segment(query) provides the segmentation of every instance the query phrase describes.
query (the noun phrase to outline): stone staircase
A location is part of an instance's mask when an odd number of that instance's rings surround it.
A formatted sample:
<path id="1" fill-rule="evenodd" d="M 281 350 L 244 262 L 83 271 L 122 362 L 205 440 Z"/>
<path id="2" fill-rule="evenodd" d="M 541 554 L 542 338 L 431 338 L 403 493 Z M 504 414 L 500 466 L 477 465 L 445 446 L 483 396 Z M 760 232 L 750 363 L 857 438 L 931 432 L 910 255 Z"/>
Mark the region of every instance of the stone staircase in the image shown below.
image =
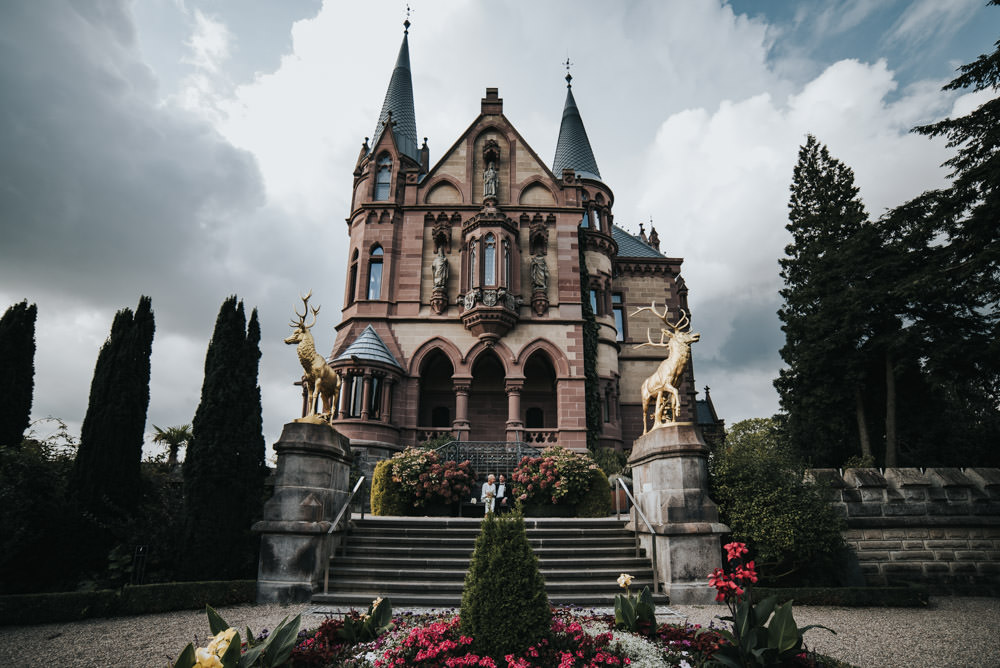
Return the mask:
<path id="1" fill-rule="evenodd" d="M 479 529 L 481 518 L 367 517 L 363 520 L 355 519 L 344 548 L 339 548 L 330 560 L 328 593 L 314 593 L 313 602 L 333 609 L 365 609 L 376 596 L 390 597 L 394 609 L 417 607 L 459 607 L 461 600 L 464 580 Z M 612 518 L 586 519 L 543 519 L 527 518 L 525 522 L 529 541 L 538 559 L 549 599 L 553 604 L 592 607 L 613 607 L 615 595 L 624 591 L 616 584 L 619 573 L 633 574 L 633 592 L 653 584 L 650 559 L 643 553 L 637 558 L 633 533 L 624 528 L 625 521 Z M 658 604 L 669 603 L 665 594 L 655 594 L 654 601 Z"/>

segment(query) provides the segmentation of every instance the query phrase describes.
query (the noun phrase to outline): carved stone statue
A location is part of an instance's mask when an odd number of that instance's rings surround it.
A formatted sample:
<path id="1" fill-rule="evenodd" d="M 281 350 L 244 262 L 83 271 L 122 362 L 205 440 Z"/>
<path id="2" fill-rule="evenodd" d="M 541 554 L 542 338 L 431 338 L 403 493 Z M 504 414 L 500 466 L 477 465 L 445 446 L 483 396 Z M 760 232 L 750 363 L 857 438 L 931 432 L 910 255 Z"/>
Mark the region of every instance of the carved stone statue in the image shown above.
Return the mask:
<path id="1" fill-rule="evenodd" d="M 532 257 L 530 268 L 530 272 L 533 289 L 539 291 L 546 291 L 548 286 L 549 278 L 549 273 L 546 262 L 543 255 L 539 254 Z"/>
<path id="2" fill-rule="evenodd" d="M 671 422 L 676 422 L 680 409 L 680 399 L 677 387 L 690 357 L 690 344 L 699 340 L 701 334 L 683 330 L 690 321 L 687 314 L 683 314 L 681 319 L 676 323 L 671 323 L 666 320 L 667 311 L 666 304 L 662 314 L 655 311 L 655 300 L 650 307 L 643 307 L 636 310 L 633 315 L 646 311 L 650 311 L 662 320 L 667 329 L 661 329 L 661 341 L 655 344 L 651 339 L 647 328 L 647 342 L 637 347 L 649 345 L 668 348 L 668 356 L 660 364 L 655 372 L 644 381 L 641 387 L 644 433 L 648 432 L 646 421 L 649 404 L 653 396 L 657 398 L 652 418 L 654 430 Z M 664 395 L 668 392 L 671 396 L 668 413 Z"/>
<path id="3" fill-rule="evenodd" d="M 312 291 L 302 298 L 306 312 L 302 314 L 295 311 L 299 321 L 291 321 L 290 325 L 295 329 L 294 333 L 283 341 L 287 344 L 297 345 L 297 354 L 305 372 L 303 380 L 308 392 L 308 412 L 302 418 L 307 421 L 317 421 L 316 405 L 318 399 L 322 397 L 323 413 L 330 414 L 336 405 L 340 390 L 341 380 L 322 356 L 316 352 L 313 336 L 309 330 L 315 325 L 320 307 L 311 308 L 314 320 L 312 324 L 305 324 L 309 309 L 308 302 Z"/>
<path id="4" fill-rule="evenodd" d="M 499 181 L 499 177 L 498 172 L 495 167 L 495 163 L 491 161 L 488 164 L 484 172 L 483 177 L 484 188 L 483 195 L 484 198 L 491 197 L 498 197 Z"/>
<path id="5" fill-rule="evenodd" d="M 433 273 L 434 288 L 446 288 L 447 280 L 450 272 L 448 260 L 445 255 L 444 247 L 439 248 L 439 253 L 435 258 L 432 265 Z"/>

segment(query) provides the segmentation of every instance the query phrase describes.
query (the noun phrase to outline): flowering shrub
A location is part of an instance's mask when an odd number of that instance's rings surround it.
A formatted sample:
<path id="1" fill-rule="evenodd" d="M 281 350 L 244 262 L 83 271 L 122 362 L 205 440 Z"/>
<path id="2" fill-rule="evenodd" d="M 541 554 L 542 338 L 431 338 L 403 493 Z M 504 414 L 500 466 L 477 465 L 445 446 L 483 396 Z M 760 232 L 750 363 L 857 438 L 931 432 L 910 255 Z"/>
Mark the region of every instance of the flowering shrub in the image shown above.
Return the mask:
<path id="1" fill-rule="evenodd" d="M 727 604 L 731 614 L 721 619 L 732 622 L 732 629 L 718 631 L 728 642 L 721 645 L 714 654 L 713 663 L 729 666 L 753 667 L 762 666 L 809 666 L 815 664 L 803 648 L 803 631 L 817 627 L 832 630 L 820 625 L 810 625 L 800 629 L 794 621 L 791 601 L 776 606 L 777 597 L 772 596 L 756 604 L 752 603 L 751 586 L 759 580 L 754 561 L 745 561 L 748 550 L 744 543 L 734 542 L 725 545 L 729 572 L 717 567 L 709 576 L 709 582 L 717 591 L 716 600 Z"/>
<path id="2" fill-rule="evenodd" d="M 476 476 L 470 461 L 457 462 L 449 460 L 443 462 L 439 454 L 432 450 L 416 448 L 408 448 L 391 459 L 392 482 L 400 486 L 402 494 L 411 502 L 413 507 L 423 507 L 429 503 L 453 503 L 470 496 Z"/>
<path id="3" fill-rule="evenodd" d="M 545 449 L 540 457 L 524 457 L 511 476 L 516 496 L 526 504 L 548 504 L 577 505 L 590 490 L 593 472 L 599 468 L 588 455 L 571 451 L 560 446 Z"/>

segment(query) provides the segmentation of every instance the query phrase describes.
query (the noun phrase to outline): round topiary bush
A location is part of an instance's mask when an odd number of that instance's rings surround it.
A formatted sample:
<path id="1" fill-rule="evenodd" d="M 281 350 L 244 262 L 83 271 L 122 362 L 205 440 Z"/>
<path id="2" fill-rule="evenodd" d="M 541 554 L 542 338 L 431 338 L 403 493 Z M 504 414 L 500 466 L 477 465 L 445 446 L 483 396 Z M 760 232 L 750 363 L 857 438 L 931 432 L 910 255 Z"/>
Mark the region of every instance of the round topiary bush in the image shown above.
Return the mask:
<path id="1" fill-rule="evenodd" d="M 551 612 L 543 579 L 538 569 L 538 560 L 531 548 L 526 535 L 523 516 L 517 511 L 506 515 L 489 514 L 484 518 L 466 577 L 460 614 L 462 635 L 473 638 L 471 649 L 476 654 L 490 656 L 500 665 L 506 665 L 502 658 L 507 654 L 518 654 L 548 635 L 551 623 Z"/>

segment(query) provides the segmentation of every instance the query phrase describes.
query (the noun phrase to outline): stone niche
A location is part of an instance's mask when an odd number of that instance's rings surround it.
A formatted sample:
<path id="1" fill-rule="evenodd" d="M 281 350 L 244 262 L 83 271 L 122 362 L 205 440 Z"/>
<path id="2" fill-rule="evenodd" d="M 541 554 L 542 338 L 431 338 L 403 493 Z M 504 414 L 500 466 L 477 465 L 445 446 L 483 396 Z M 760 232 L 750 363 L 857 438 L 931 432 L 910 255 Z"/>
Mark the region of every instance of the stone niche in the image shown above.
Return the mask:
<path id="1" fill-rule="evenodd" d="M 352 456 L 348 439 L 328 425 L 293 422 L 285 425 L 281 436 L 274 446 L 278 458 L 273 497 L 264 505 L 263 520 L 254 525 L 253 530 L 261 535 L 257 588 L 257 603 L 291 603 L 308 602 L 323 576 L 327 563 L 331 538 L 328 531 L 349 494 L 349 478 Z"/>
<path id="2" fill-rule="evenodd" d="M 633 509 L 629 528 L 638 528 L 641 546 L 652 556 L 655 542 L 656 569 L 673 604 L 706 604 L 714 602 L 715 592 L 707 583 L 707 574 L 721 565 L 720 536 L 729 532 L 728 527 L 718 521 L 718 509 L 708 494 L 707 455 L 708 449 L 696 425 L 689 422 L 679 422 L 655 428 L 635 440 L 629 461 L 633 471 L 634 490 L 638 506 L 652 527 L 649 527 Z"/>

